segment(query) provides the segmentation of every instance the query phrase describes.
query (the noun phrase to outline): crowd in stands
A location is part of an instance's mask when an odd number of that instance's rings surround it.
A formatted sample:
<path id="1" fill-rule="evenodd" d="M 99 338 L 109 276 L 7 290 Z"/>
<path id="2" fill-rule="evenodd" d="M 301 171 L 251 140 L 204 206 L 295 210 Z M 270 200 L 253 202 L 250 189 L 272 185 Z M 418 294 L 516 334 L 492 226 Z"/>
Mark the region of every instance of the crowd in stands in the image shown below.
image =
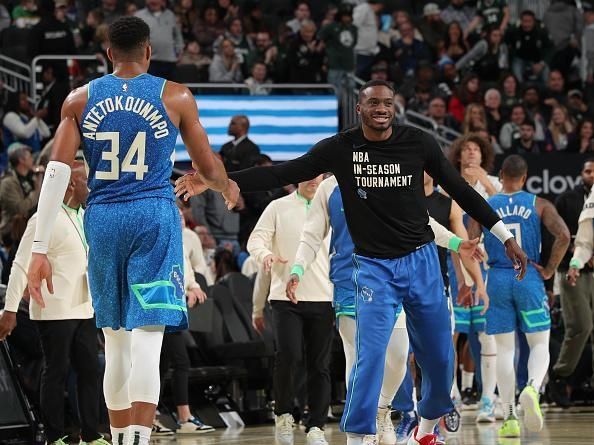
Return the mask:
<path id="1" fill-rule="evenodd" d="M 27 61 L 40 54 L 96 55 L 107 62 L 107 26 L 122 15 L 136 15 L 150 24 L 152 52 L 150 73 L 185 83 L 245 83 L 243 94 L 272 95 L 271 83 L 330 83 L 340 96 L 355 85 L 356 78 L 390 80 L 396 85 L 399 116 L 409 111 L 424 118 L 438 133 L 445 128 L 452 140 L 459 134 L 477 133 L 490 142 L 495 154 L 594 153 L 594 44 L 594 2 L 566 0 L 423 0 L 407 1 L 355 0 L 328 2 L 271 2 L 223 0 L 129 0 L 0 0 L 0 52 Z M 94 65 L 56 61 L 43 64 L 41 77 L 44 87 L 40 100 L 34 100 L 22 91 L 10 91 L 0 82 L 0 120 L 3 132 L 0 153 L 0 255 L 3 264 L 2 283 L 7 283 L 11 264 L 30 216 L 35 212 L 52 136 L 60 120 L 60 107 L 70 89 L 97 75 Z M 251 277 L 258 268 L 248 257 L 246 246 L 250 234 L 268 203 L 295 191 L 295 185 L 276 190 L 243 195 L 235 211 L 228 212 L 221 194 L 210 191 L 179 204 L 187 227 L 199 237 L 207 266 L 200 270 L 209 285 L 220 281 L 230 272 L 242 271 Z M 229 124 L 230 140 L 219 151 L 228 172 L 274 162 L 249 137 L 249 118 L 236 115 Z"/>

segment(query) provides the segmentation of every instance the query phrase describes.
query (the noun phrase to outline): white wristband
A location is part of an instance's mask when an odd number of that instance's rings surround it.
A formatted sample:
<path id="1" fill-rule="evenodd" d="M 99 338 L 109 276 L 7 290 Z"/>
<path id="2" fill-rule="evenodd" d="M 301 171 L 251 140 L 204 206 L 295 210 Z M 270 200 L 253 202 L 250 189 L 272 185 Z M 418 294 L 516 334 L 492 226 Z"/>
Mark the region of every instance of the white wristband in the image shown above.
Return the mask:
<path id="1" fill-rule="evenodd" d="M 70 166 L 64 163 L 56 161 L 50 161 L 47 166 L 38 202 L 37 221 L 34 242 L 33 240 L 32 252 L 37 253 L 46 254 L 49 246 L 49 242 L 55 221 L 69 183 L 71 170 Z"/>
<path id="2" fill-rule="evenodd" d="M 503 221 L 499 220 L 492 228 L 491 226 L 490 232 L 503 244 L 509 239 L 514 237 L 512 233 L 508 230 Z"/>

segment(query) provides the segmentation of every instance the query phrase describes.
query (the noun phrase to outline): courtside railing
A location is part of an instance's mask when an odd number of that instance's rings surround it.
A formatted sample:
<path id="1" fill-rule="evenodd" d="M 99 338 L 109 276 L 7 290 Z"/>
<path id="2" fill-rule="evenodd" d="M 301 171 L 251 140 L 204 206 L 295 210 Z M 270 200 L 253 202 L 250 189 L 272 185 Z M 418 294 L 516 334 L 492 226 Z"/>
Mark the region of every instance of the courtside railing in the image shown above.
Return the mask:
<path id="1" fill-rule="evenodd" d="M 97 64 L 95 72 L 103 75 L 108 73 L 108 65 L 105 58 L 94 55 L 41 55 L 34 58 L 31 63 L 30 70 L 30 80 L 31 96 L 36 102 L 40 97 L 44 87 L 41 77 L 43 62 L 53 61 L 56 62 L 64 61 L 68 67 L 71 83 L 74 79 L 73 72 L 75 63 L 79 65 L 77 69 L 81 70 L 86 63 L 93 64 Z"/>

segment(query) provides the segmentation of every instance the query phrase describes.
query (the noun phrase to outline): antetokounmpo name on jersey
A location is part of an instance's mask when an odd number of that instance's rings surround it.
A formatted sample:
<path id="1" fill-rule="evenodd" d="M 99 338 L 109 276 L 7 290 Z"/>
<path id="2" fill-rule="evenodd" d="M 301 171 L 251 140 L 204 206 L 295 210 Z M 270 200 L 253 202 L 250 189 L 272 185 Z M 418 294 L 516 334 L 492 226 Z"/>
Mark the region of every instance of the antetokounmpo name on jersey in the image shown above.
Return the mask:
<path id="1" fill-rule="evenodd" d="M 369 164 L 369 157 L 367 152 L 353 152 L 353 170 L 356 187 L 376 188 L 397 187 L 407 187 L 412 185 L 412 175 L 401 175 L 401 168 L 399 163 L 373 164 Z"/>
<path id="2" fill-rule="evenodd" d="M 155 130 L 153 134 L 156 140 L 165 137 L 169 134 L 168 124 L 160 110 L 145 99 L 136 98 L 132 96 L 115 96 L 112 98 L 107 98 L 95 104 L 84 117 L 82 126 L 83 130 L 83 137 L 94 140 L 99 125 L 109 113 L 120 111 L 132 112 L 144 118 L 148 123 L 151 129 Z"/>

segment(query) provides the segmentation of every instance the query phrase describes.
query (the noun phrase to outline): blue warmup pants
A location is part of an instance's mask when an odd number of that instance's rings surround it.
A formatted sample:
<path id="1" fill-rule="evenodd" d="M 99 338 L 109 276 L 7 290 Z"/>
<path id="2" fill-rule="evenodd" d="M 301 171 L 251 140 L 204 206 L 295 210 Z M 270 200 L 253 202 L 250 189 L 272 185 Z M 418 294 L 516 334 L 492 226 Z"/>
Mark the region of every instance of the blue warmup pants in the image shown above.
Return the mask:
<path id="1" fill-rule="evenodd" d="M 354 255 L 353 280 L 356 294 L 355 303 L 357 325 L 356 344 L 356 362 L 350 376 L 344 413 L 341 422 L 341 431 L 359 434 L 375 434 L 377 408 L 383 377 L 386 350 L 396 319 L 396 309 L 402 302 L 407 318 L 407 328 L 412 348 L 422 373 L 421 400 L 418 405 L 419 416 L 429 419 L 436 419 L 454 409 L 449 395 L 453 379 L 454 354 L 451 333 L 450 313 L 442 279 L 435 243 L 432 242 L 403 257 L 395 259 L 377 259 Z"/>

